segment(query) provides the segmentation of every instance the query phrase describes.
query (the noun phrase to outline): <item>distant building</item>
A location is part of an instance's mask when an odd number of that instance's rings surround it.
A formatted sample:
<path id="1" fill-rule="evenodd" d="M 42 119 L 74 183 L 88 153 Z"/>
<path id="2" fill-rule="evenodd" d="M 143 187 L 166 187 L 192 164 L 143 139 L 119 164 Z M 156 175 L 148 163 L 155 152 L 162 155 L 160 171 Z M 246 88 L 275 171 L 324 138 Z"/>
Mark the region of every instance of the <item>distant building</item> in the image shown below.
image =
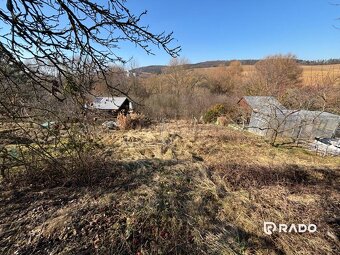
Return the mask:
<path id="1" fill-rule="evenodd" d="M 132 106 L 132 102 L 126 97 L 96 97 L 90 104 L 85 106 L 86 108 L 103 112 L 109 113 L 115 115 L 119 113 L 120 112 L 128 113 L 129 111 L 133 110 Z"/>
<path id="2" fill-rule="evenodd" d="M 286 109 L 275 97 L 269 96 L 244 96 L 239 100 L 238 104 L 246 110 L 251 112 L 255 110 L 256 111 L 261 109 L 264 107 L 268 107 L 272 108 L 273 107 L 282 110 L 286 110 Z"/>
<path id="3" fill-rule="evenodd" d="M 318 111 L 298 110 L 288 110 L 273 97 L 259 96 L 245 96 L 238 101 L 239 105 L 245 121 L 245 125 L 248 130 L 253 133 L 264 136 L 271 136 L 275 131 L 279 136 L 290 137 L 296 139 L 313 139 L 316 137 L 326 137 L 330 138 L 335 136 L 338 127 L 340 122 L 340 116 L 332 113 Z"/>
<path id="4" fill-rule="evenodd" d="M 243 121 L 243 125 L 249 125 L 249 124 L 252 114 L 261 111 L 265 109 L 272 111 L 282 111 L 287 109 L 274 97 L 270 96 L 243 96 L 238 102 Z"/>

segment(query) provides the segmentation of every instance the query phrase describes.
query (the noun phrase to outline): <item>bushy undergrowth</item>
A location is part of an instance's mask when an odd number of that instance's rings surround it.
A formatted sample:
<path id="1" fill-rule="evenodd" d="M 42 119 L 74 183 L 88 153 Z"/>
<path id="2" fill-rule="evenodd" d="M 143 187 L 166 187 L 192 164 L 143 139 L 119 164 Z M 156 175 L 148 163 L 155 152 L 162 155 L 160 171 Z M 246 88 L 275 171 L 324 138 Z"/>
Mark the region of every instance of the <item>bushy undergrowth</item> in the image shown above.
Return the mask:
<path id="1" fill-rule="evenodd" d="M 159 130 L 155 127 L 138 131 L 104 133 L 105 148 L 88 150 L 82 154 L 82 162 L 59 158 L 64 168 L 48 163 L 39 171 L 16 176 L 12 188 L 0 186 L 0 254 L 7 254 L 206 254 L 338 254 L 336 215 L 339 211 L 339 173 L 334 158 L 323 158 L 304 152 L 273 147 L 248 134 L 213 125 L 199 125 L 194 139 L 191 125 L 175 123 Z M 313 234 L 289 234 L 267 236 L 263 232 L 263 220 L 288 223 L 316 223 L 319 231 Z"/>
<path id="2" fill-rule="evenodd" d="M 121 130 L 138 129 L 144 128 L 149 126 L 151 123 L 149 119 L 143 114 L 133 113 L 126 115 L 119 113 L 117 117 L 117 122 L 118 126 Z"/>
<path id="3" fill-rule="evenodd" d="M 96 177 L 90 186 L 71 183 L 62 189 L 58 187 L 42 191 L 27 188 L 23 192 L 7 193 L 1 203 L 0 215 L 5 219 L 9 217 L 4 208 L 15 201 L 18 205 L 11 209 L 11 217 L 19 217 L 26 225 L 26 231 L 7 231 L 15 228 L 16 223 L 3 226 L 3 233 L 0 243 L 2 254 L 38 252 L 72 254 L 77 253 L 118 254 L 237 254 L 257 252 L 259 254 L 292 254 L 297 251 L 307 255 L 311 250 L 322 254 L 324 250 L 331 254 L 337 250 L 334 240 L 324 240 L 325 232 L 336 233 L 337 224 L 327 223 L 327 219 L 332 218 L 339 208 L 334 205 L 334 192 L 339 176 L 330 171 L 316 169 L 325 181 L 319 181 L 305 169 L 294 166 L 278 167 L 270 167 L 248 166 L 228 163 L 207 167 L 202 163 L 179 162 L 174 160 L 142 160 L 134 162 L 124 162 L 104 165 L 94 161 L 92 168 Z M 300 222 L 314 222 L 321 231 L 311 236 L 281 235 L 268 238 L 262 231 L 263 217 L 275 221 Z M 31 242 L 24 242 L 18 247 L 14 246 L 15 240 L 26 240 L 29 232 Z M 39 204 L 48 204 L 43 211 L 37 211 Z M 105 172 L 96 173 L 101 167 L 105 167 Z"/>
<path id="4" fill-rule="evenodd" d="M 203 119 L 205 123 L 212 123 L 216 122 L 217 118 L 221 116 L 227 112 L 227 111 L 224 105 L 222 104 L 216 104 L 207 110 L 207 112 L 203 115 Z"/>
<path id="5" fill-rule="evenodd" d="M 15 183 L 16 186 L 35 186 L 41 188 L 43 187 L 48 188 L 52 188 L 58 186 L 91 186 L 101 181 L 102 178 L 105 177 L 107 166 L 101 157 L 92 153 L 90 154 L 83 154 L 73 158 L 56 158 L 52 160 L 47 160 L 44 162 L 39 162 L 39 165 L 32 168 L 28 167 L 9 176 L 9 183 Z"/>

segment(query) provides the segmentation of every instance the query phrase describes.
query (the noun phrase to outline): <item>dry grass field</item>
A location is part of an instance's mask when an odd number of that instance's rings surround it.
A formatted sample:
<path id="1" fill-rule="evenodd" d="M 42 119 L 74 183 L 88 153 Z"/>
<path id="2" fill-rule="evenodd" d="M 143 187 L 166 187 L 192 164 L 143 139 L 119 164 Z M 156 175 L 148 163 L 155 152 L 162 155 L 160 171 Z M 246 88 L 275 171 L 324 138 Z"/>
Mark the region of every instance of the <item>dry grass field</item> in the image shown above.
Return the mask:
<path id="1" fill-rule="evenodd" d="M 303 81 L 304 84 L 307 85 L 324 84 L 322 83 L 327 82 L 330 80 L 334 81 L 335 80 L 339 80 L 340 78 L 340 64 L 336 64 L 332 65 L 314 65 L 312 66 L 302 65 L 303 71 L 302 75 Z M 248 75 L 255 71 L 255 69 L 254 65 L 242 65 L 244 75 Z M 212 67 L 210 68 L 206 68 L 194 69 L 197 71 L 201 73 L 211 73 L 217 67 Z"/>
<path id="2" fill-rule="evenodd" d="M 305 84 L 309 84 L 314 85 L 317 81 L 321 81 L 330 78 L 328 79 L 335 80 L 339 80 L 340 78 L 340 65 L 338 64 L 336 65 L 326 65 L 306 66 L 302 66 L 303 68 L 303 79 L 305 83 Z"/>
<path id="3" fill-rule="evenodd" d="M 335 254 L 340 254 L 339 237 L 340 185 L 340 158 L 318 156 L 304 149 L 287 146 L 272 147 L 256 136 L 227 127 L 211 125 L 193 125 L 181 121 L 155 125 L 147 129 L 124 131 L 103 131 L 96 129 L 101 149 L 91 151 L 85 158 L 88 170 L 77 169 L 77 175 L 62 173 L 57 169 L 50 169 L 25 181 L 25 186 L 18 180 L 9 191 L 4 185 L 0 187 L 0 254 Z M 282 223 L 315 223 L 318 227 L 317 233 L 275 233 L 269 236 L 263 232 L 263 221 Z M 44 185 L 36 185 L 35 178 L 46 181 Z"/>

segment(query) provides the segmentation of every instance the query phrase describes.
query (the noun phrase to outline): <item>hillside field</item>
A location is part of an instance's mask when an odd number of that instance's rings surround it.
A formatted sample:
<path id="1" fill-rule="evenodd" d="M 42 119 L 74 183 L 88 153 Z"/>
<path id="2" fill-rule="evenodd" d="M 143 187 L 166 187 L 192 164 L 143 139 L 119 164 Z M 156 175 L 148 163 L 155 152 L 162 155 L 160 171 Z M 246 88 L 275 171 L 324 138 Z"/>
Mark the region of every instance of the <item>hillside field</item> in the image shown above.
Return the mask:
<path id="1" fill-rule="evenodd" d="M 340 254 L 339 238 L 340 178 L 340 157 L 320 157 L 305 149 L 289 145 L 272 147 L 261 138 L 240 130 L 208 124 L 195 125 L 185 121 L 172 122 L 156 124 L 147 129 L 124 131 L 105 131 L 98 127 L 96 133 L 101 149 L 92 151 L 82 159 L 87 161 L 87 168 L 82 170 L 74 166 L 66 173 L 52 167 L 42 174 L 34 173 L 23 182 L 31 185 L 21 184 L 20 178 L 9 191 L 4 185 L 0 186 L 0 254 L 335 254 Z M 267 236 L 262 229 L 264 221 L 291 224 L 295 223 L 316 224 L 319 229 L 314 233 L 276 233 Z"/>
<path id="2" fill-rule="evenodd" d="M 303 71 L 302 76 L 304 85 L 314 85 L 318 83 L 322 83 L 329 80 L 333 81 L 338 80 L 340 79 L 340 64 L 336 64 L 332 65 L 302 65 Z M 255 71 L 255 69 L 254 65 L 242 65 L 244 75 L 248 75 Z M 216 69 L 216 67 L 211 67 L 207 68 L 199 68 L 193 69 L 200 73 L 203 73 L 208 74 Z"/>

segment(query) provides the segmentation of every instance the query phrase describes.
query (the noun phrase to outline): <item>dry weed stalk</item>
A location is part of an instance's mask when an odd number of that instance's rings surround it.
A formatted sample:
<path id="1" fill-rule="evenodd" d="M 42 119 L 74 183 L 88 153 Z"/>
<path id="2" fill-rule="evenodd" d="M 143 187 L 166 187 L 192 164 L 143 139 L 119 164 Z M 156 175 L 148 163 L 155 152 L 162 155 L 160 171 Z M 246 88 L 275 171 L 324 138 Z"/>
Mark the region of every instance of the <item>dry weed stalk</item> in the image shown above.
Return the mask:
<path id="1" fill-rule="evenodd" d="M 149 126 L 150 125 L 150 121 L 144 114 L 134 113 L 133 113 L 126 115 L 119 113 L 117 117 L 117 121 L 118 125 L 121 130 L 138 129 Z"/>
<path id="2" fill-rule="evenodd" d="M 117 121 L 118 127 L 122 130 L 129 130 L 131 126 L 131 119 L 129 115 L 124 115 L 123 113 L 119 113 L 117 117 Z"/>

